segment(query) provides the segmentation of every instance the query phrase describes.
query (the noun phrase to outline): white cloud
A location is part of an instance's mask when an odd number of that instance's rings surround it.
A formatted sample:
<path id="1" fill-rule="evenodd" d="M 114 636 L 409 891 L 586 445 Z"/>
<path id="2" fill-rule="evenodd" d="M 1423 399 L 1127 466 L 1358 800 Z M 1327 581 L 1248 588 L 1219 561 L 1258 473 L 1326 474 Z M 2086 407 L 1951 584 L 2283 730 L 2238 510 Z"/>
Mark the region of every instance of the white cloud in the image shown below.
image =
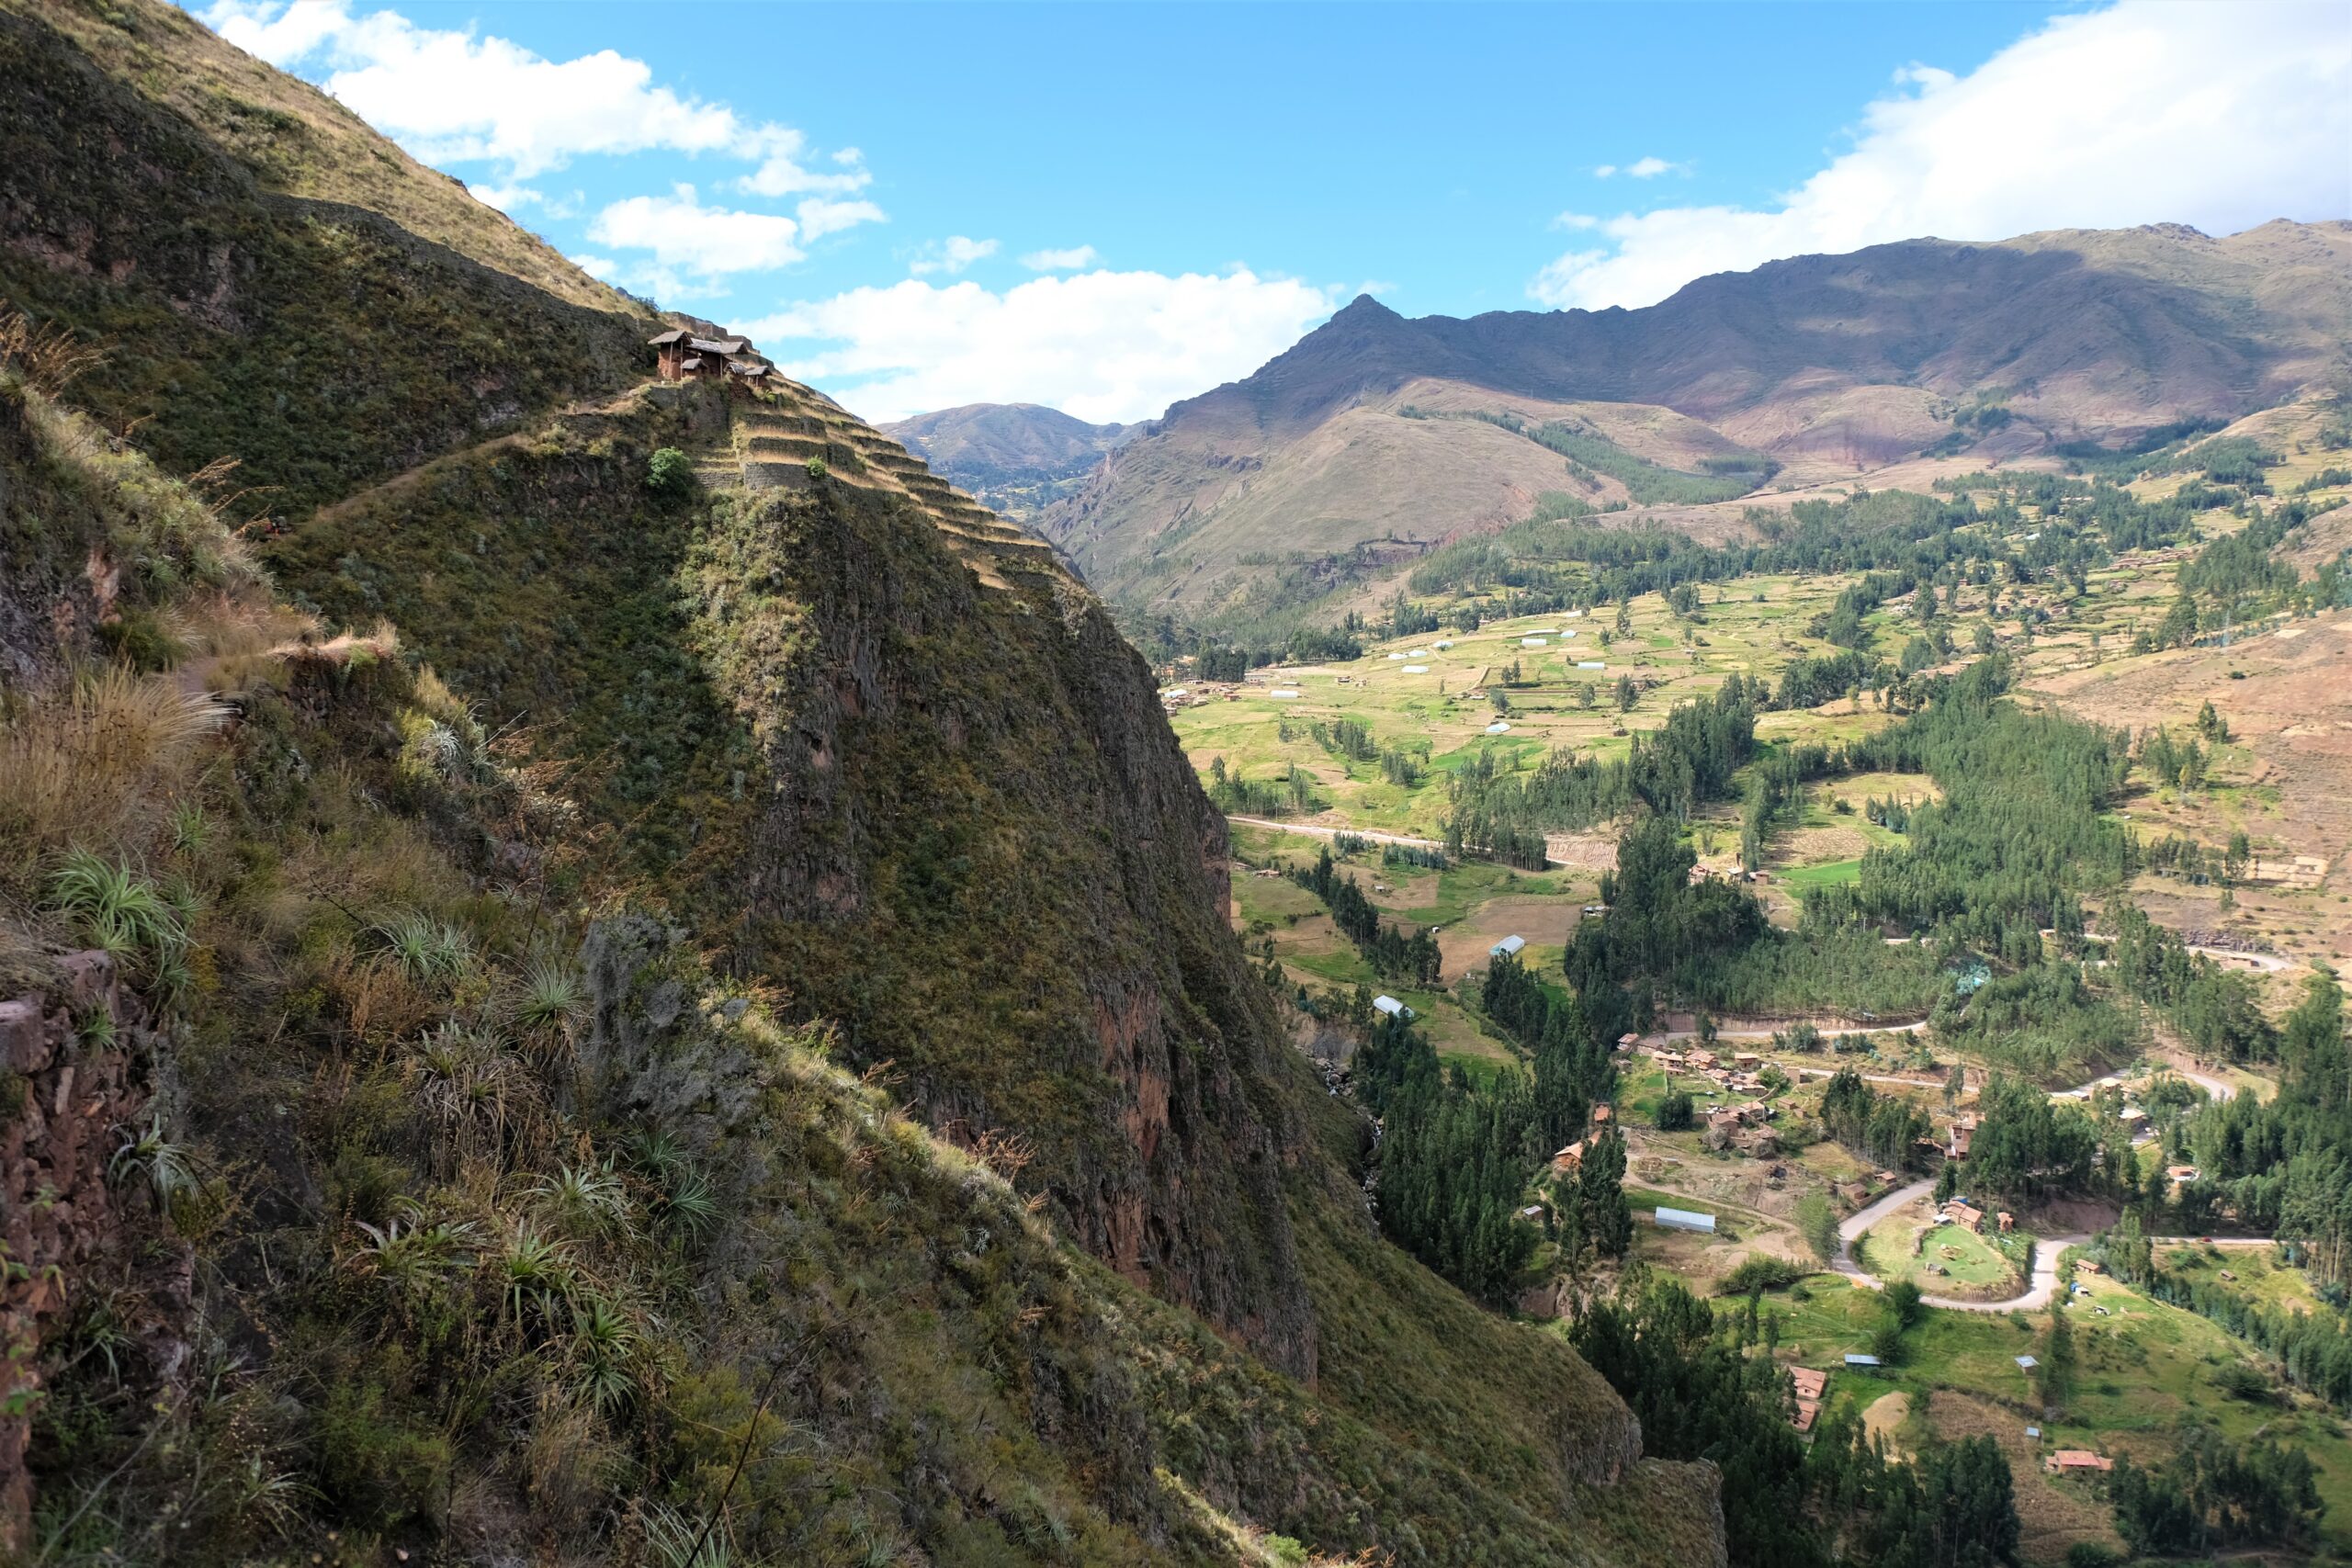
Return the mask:
<path id="1" fill-rule="evenodd" d="M 732 273 L 763 271 L 787 265 L 802 258 L 799 224 L 787 217 L 703 206 L 693 185 L 679 184 L 668 197 L 633 197 L 605 206 L 588 225 L 589 238 L 606 245 L 650 253 L 651 272 L 640 276 L 675 293 L 681 279 L 716 280 Z"/>
<path id="2" fill-rule="evenodd" d="M 838 174 L 819 173 L 804 167 L 803 160 L 809 154 L 806 139 L 800 132 L 783 127 L 763 127 L 763 160 L 759 168 L 738 183 L 748 193 L 775 197 L 808 192 L 843 194 L 864 188 L 872 178 L 862 164 L 862 154 L 855 149 L 845 149 L 831 155 L 831 160 L 844 170 Z"/>
<path id="3" fill-rule="evenodd" d="M 975 240 L 958 234 L 944 241 L 926 244 L 909 266 L 910 273 L 919 276 L 936 274 L 957 275 L 976 262 L 995 254 L 1001 246 L 995 239 Z"/>
<path id="4" fill-rule="evenodd" d="M 969 402 L 1025 400 L 1048 404 L 1091 422 L 1129 421 L 1158 415 L 1170 402 L 1247 374 L 1289 345 L 1333 308 L 1326 291 L 1297 280 L 1261 276 L 1243 268 L 1220 275 L 1101 271 L 1033 279 L 999 293 L 967 281 L 942 286 L 913 279 L 797 305 L 769 320 L 739 324 L 797 378 L 820 383 L 864 417 L 879 421 Z"/>
<path id="5" fill-rule="evenodd" d="M 1612 164 L 1606 164 L 1595 167 L 1591 172 L 1596 178 L 1607 179 L 1611 177 L 1619 172 L 1618 166 Z"/>
<path id="6" fill-rule="evenodd" d="M 1652 155 L 1641 158 L 1626 167 L 1624 172 L 1628 176 L 1637 179 L 1649 179 L 1668 173 L 1687 172 L 1688 165 L 1668 161 Z"/>
<path id="7" fill-rule="evenodd" d="M 354 15 L 348 0 L 218 0 L 202 17 L 226 40 L 282 68 L 323 67 L 325 89 L 420 158 L 435 164 L 485 162 L 498 164 L 508 182 L 559 168 L 582 154 L 624 154 L 653 150 L 722 155 L 758 165 L 740 185 L 755 195 L 848 194 L 870 180 L 854 149 L 831 156 L 842 172 L 819 175 L 802 166 L 811 154 L 803 133 L 786 126 L 745 119 L 726 105 L 707 102 L 654 84 L 649 65 L 607 50 L 556 62 L 501 37 L 419 27 L 391 9 Z"/>
<path id="8" fill-rule="evenodd" d="M 1600 226 L 1603 220 L 1593 215 L 1564 211 L 1553 220 L 1553 227 L 1575 230 L 1590 230 Z"/>
<path id="9" fill-rule="evenodd" d="M 1094 265 L 1101 258 L 1091 244 L 1082 244 L 1075 247 L 1044 249 L 1025 254 L 1020 259 L 1023 265 L 1034 271 L 1046 272 L 1062 271 L 1080 271 Z"/>
<path id="10" fill-rule="evenodd" d="M 864 222 L 885 220 L 885 214 L 873 202 L 865 199 L 842 200 L 821 197 L 813 197 L 798 202 L 796 210 L 803 237 L 812 241 L 826 234 L 840 231 Z"/>
<path id="11" fill-rule="evenodd" d="M 1597 226 L 1607 248 L 1582 248 L 1556 258 L 1528 287 L 1533 298 L 1556 308 L 1654 304 L 1693 277 L 1804 253 L 1836 253 L 1915 236 L 1988 242 L 2038 230 L 2184 221 L 2213 232 L 2232 232 L 2278 216 L 2312 220 L 2352 214 L 2352 34 L 2339 3 L 2180 4 L 2174 0 L 2129 0 L 2103 10 L 2058 17 L 1964 76 L 1914 64 L 1895 73 L 1897 91 L 1866 107 L 1850 148 L 1766 210 L 1724 206 L 1671 208 L 1611 218 Z"/>

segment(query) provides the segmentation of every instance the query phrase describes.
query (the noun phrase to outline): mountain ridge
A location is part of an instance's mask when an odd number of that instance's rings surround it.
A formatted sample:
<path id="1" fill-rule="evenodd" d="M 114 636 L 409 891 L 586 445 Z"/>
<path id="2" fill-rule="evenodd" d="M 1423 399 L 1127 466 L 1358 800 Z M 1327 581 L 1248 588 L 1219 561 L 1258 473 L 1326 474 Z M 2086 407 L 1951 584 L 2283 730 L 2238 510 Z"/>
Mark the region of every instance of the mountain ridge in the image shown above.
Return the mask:
<path id="1" fill-rule="evenodd" d="M 1255 551 L 1329 557 L 1391 536 L 1368 491 L 1417 520 L 1399 543 L 1420 548 L 1509 512 L 1491 484 L 1464 492 L 1349 477 L 1346 454 L 1319 460 L 1337 479 L 1299 482 L 1284 514 L 1306 525 L 1301 545 L 1260 520 L 1218 530 L 1261 475 L 1302 465 L 1305 438 L 1364 408 L 1395 415 L 1394 394 L 1417 380 L 1509 397 L 1659 407 L 1709 423 L 1728 442 L 1781 463 L 1792 486 L 1860 474 L 1936 446 L 1984 439 L 1954 420 L 1964 408 L 1998 405 L 2012 428 L 1992 450 L 2006 459 L 2062 441 L 2115 439 L 2184 419 L 2230 419 L 2347 374 L 2346 321 L 2352 316 L 2352 222 L 2275 222 L 2218 240 L 2182 227 L 2055 231 L 1990 244 L 1911 240 L 1840 255 L 1796 257 L 1695 280 L 1656 307 L 1408 319 L 1363 295 L 1250 377 L 1173 404 L 1148 433 L 1113 455 L 1038 523 L 1102 591 L 1132 607 L 1166 604 L 1197 615 L 1248 602 L 1266 575 L 1238 564 Z"/>
<path id="2" fill-rule="evenodd" d="M 1092 423 L 1045 405 L 1019 402 L 967 404 L 929 412 L 882 424 L 879 429 L 930 462 L 936 470 L 1001 513 L 1027 522 L 1069 491 L 1069 482 L 1082 478 L 1102 457 L 1144 431 L 1144 423 Z"/>

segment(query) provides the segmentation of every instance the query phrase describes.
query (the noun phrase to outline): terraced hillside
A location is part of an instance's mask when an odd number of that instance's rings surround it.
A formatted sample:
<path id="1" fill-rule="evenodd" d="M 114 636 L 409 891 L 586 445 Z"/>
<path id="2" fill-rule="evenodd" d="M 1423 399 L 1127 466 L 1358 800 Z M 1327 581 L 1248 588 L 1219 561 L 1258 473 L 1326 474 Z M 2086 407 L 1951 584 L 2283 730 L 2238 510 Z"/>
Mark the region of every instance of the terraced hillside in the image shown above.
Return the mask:
<path id="1" fill-rule="evenodd" d="M 833 480 L 854 490 L 904 497 L 923 510 L 959 558 L 991 587 L 1006 587 L 998 569 L 1009 560 L 1033 568 L 1057 565 L 1052 547 L 1001 518 L 933 473 L 925 461 L 849 414 L 820 392 L 786 380 L 776 391 L 738 408 L 733 414 L 733 441 L 742 484 L 748 491 L 805 491 L 814 484 Z"/>

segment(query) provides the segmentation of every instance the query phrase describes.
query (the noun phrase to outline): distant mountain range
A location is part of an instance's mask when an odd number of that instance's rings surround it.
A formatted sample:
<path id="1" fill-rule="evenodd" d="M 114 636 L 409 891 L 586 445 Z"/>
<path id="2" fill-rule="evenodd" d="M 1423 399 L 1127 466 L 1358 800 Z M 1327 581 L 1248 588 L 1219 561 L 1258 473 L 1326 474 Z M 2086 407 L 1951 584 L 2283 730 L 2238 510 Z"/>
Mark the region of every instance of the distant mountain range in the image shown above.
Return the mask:
<path id="1" fill-rule="evenodd" d="M 1714 537 L 1739 531 L 1747 507 L 1833 483 L 1928 483 L 1937 473 L 2029 458 L 2065 441 L 2115 441 L 2177 420 L 2228 421 L 2351 374 L 2352 223 L 2280 221 L 2222 239 L 2177 225 L 2036 234 L 1992 245 L 1919 240 L 1701 278 L 1654 308 L 1408 319 L 1363 296 L 1250 377 L 1184 401 L 1116 446 L 1037 522 L 1108 597 L 1201 618 L 1261 615 L 1464 533 L 1496 529 L 1545 508 L 1623 513 Z"/>
<path id="2" fill-rule="evenodd" d="M 1033 522 L 1047 505 L 1066 495 L 1101 459 L 1146 428 L 1140 424 L 1091 424 L 1044 405 L 981 403 L 928 412 L 880 428 L 926 461 L 933 469 L 1001 513 Z"/>

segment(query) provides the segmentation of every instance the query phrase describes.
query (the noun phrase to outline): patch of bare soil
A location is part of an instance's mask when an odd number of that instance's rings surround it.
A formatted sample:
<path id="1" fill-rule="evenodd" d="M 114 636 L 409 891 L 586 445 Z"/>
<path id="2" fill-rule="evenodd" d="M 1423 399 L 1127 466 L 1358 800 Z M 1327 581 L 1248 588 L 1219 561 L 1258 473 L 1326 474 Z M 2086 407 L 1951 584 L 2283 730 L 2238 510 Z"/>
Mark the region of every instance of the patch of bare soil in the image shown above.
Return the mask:
<path id="1" fill-rule="evenodd" d="M 1881 1396 L 1863 1410 L 1862 1418 L 1866 1435 L 1883 1443 L 1890 1456 L 1899 1455 L 1903 1450 L 1897 1436 L 1909 1416 L 1912 1405 L 1908 1393 L 1894 1392 Z"/>
<path id="2" fill-rule="evenodd" d="M 2061 1562 L 2076 1541 L 2091 1541 L 2114 1551 L 2121 1549 L 2108 1511 L 2092 1499 L 2053 1485 L 2043 1468 L 2043 1449 L 2023 1434 L 2030 1418 L 2010 1410 L 1943 1390 L 1932 1395 L 1925 1416 L 1937 1437 L 1951 1441 L 1976 1436 L 1992 1436 L 2009 1462 L 2022 1535 L 2022 1555 L 2031 1562 Z"/>
<path id="3" fill-rule="evenodd" d="M 1556 833 L 1546 836 L 1547 859 L 1558 865 L 1594 872 L 1613 871 L 1616 865 L 1617 840 L 1613 835 Z"/>
<path id="4" fill-rule="evenodd" d="M 1799 829 L 1787 834 L 1780 846 L 1780 858 L 1787 863 L 1804 865 L 1860 858 L 1870 847 L 1869 838 L 1857 828 L 1833 826 Z"/>
<path id="5" fill-rule="evenodd" d="M 1580 916 L 1580 904 L 1560 897 L 1509 896 L 1495 898 L 1472 909 L 1464 919 L 1438 932 L 1442 976 L 1449 980 L 1471 970 L 1484 968 L 1489 962 L 1489 949 L 1508 935 L 1522 935 L 1531 944 L 1554 945 L 1563 943 Z"/>
<path id="6" fill-rule="evenodd" d="M 2234 830 L 2247 831 L 2263 861 L 2258 876 L 2235 891 L 2236 911 L 2218 910 L 2220 889 L 2143 879 L 2143 901 L 2150 915 L 2179 929 L 2231 927 L 2270 940 L 2287 956 L 2352 962 L 2352 891 L 2345 862 L 2352 851 L 2352 612 L 2334 611 L 2228 647 L 2166 651 L 2037 676 L 2030 686 L 2081 720 L 2143 730 L 2163 724 L 2184 735 L 2209 700 L 2233 734 L 2210 788 L 2181 797 L 2145 792 L 2127 803 L 2144 837 L 2178 833 L 2219 849 Z M 2296 869 L 2296 855 L 2326 863 L 2324 876 Z"/>

